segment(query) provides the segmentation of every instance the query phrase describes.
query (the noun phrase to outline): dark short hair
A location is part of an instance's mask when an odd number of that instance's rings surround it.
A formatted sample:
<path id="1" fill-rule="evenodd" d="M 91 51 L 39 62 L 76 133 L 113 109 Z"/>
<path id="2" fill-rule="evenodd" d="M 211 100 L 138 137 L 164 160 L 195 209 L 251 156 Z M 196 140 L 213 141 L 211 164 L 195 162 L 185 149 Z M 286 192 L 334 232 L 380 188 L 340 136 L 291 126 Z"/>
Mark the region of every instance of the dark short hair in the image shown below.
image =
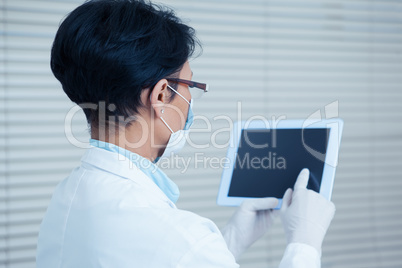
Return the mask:
<path id="1" fill-rule="evenodd" d="M 104 102 L 106 108 L 111 104 L 115 105 L 115 111 L 106 109 L 105 120 L 111 116 L 116 119 L 120 117 L 126 118 L 138 113 L 138 108 L 142 106 L 140 96 L 143 90 L 153 86 L 161 79 L 178 73 L 183 65 L 194 52 L 199 43 L 195 36 L 194 29 L 184 24 L 171 9 L 148 2 L 132 0 L 92 0 L 83 4 L 71 12 L 61 24 L 56 34 L 51 53 L 51 68 L 56 78 L 60 81 L 65 92 L 71 100 L 79 105 Z M 94 109 L 83 109 L 90 125 L 98 122 L 98 111 Z"/>

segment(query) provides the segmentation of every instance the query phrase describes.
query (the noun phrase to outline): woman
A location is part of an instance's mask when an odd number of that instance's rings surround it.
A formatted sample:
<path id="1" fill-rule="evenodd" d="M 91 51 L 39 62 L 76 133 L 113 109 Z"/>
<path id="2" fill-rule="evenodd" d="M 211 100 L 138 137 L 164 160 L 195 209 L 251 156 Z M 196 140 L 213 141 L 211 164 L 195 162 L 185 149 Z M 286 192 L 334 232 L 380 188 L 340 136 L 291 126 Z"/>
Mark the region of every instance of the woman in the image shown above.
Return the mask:
<path id="1" fill-rule="evenodd" d="M 57 186 L 41 226 L 38 240 L 37 267 L 238 267 L 236 260 L 246 249 L 267 231 L 275 214 L 272 209 L 277 206 L 278 200 L 274 198 L 264 198 L 244 202 L 221 232 L 212 221 L 189 212 L 178 209 L 175 205 L 179 195 L 178 187 L 153 163 L 181 148 L 193 120 L 192 109 L 194 96 L 207 91 L 207 85 L 191 81 L 192 73 L 188 60 L 198 43 L 191 28 L 181 22 L 171 10 L 140 1 L 127 1 L 98 0 L 87 2 L 70 13 L 59 28 L 52 48 L 51 67 L 55 76 L 61 83 L 68 97 L 83 108 L 91 129 L 91 147 L 81 159 L 82 164 Z M 316 193 L 306 189 L 309 173 L 304 169 L 300 174 L 293 191 L 289 189 L 285 194 L 281 214 L 288 242 L 280 267 L 319 267 L 322 241 L 335 211 L 334 205 Z"/>

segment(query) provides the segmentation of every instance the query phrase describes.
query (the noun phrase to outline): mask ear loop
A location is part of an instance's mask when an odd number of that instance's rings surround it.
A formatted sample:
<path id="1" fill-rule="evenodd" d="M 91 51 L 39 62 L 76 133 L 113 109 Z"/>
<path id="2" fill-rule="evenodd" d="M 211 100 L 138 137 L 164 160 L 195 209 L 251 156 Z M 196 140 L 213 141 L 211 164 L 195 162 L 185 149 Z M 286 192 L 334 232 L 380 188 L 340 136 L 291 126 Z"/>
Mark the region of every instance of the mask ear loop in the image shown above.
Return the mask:
<path id="1" fill-rule="evenodd" d="M 175 133 L 174 132 L 171 128 L 161 116 L 160 118 L 162 121 L 171 132 L 171 133 Z"/>
<path id="2" fill-rule="evenodd" d="M 169 85 L 167 85 L 169 88 L 177 94 L 191 106 L 190 102 L 181 94 L 172 87 Z M 171 133 L 175 133 L 174 132 L 171 128 L 166 122 L 163 118 L 162 115 L 160 118 L 165 125 L 171 132 Z M 162 114 L 164 110 L 162 108 L 161 112 Z M 151 100 L 151 94 L 150 96 L 150 102 Z"/>
<path id="3" fill-rule="evenodd" d="M 185 98 L 184 97 L 184 96 L 177 91 L 172 87 L 169 85 L 167 85 L 169 88 L 177 94 L 183 99 L 190 105 L 190 102 Z"/>
<path id="4" fill-rule="evenodd" d="M 160 118 L 162 121 L 171 132 L 172 133 L 174 133 L 172 129 L 171 128 L 161 116 Z M 162 109 L 161 111 L 162 115 L 164 113 L 164 109 Z M 151 103 L 151 94 L 149 98 L 150 100 Z"/>
<path id="5" fill-rule="evenodd" d="M 179 92 L 169 85 L 167 85 L 169 88 L 177 94 L 191 106 L 190 102 L 181 94 Z M 174 132 L 171 128 L 166 122 L 163 118 L 164 117 L 160 117 L 160 118 L 162 121 L 171 132 L 171 133 L 175 133 Z"/>

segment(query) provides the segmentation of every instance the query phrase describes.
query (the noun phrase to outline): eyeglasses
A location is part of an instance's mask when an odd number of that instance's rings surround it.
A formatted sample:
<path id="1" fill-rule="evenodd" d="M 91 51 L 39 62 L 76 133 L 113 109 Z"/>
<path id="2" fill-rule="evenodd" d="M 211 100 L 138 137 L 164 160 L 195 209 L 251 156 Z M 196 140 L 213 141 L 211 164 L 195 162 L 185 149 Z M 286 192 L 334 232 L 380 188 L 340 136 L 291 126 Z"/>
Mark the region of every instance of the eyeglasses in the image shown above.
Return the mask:
<path id="1" fill-rule="evenodd" d="M 208 84 L 187 80 L 176 78 L 166 78 L 166 80 L 184 84 L 188 86 L 191 94 L 192 98 L 200 98 L 204 93 L 208 92 Z M 198 89 L 200 90 L 194 90 L 194 88 Z"/>

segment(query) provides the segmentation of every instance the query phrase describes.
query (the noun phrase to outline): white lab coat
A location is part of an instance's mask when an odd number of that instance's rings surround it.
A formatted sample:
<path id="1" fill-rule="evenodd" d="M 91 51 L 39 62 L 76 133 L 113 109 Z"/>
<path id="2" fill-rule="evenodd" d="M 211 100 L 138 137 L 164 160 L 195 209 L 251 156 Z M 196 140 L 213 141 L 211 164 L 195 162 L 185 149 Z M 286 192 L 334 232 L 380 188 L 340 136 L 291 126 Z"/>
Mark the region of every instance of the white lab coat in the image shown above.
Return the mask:
<path id="1" fill-rule="evenodd" d="M 70 175 L 57 186 L 40 228 L 37 251 L 37 268 L 80 267 L 131 267 L 139 268 L 186 267 L 202 268 L 209 267 L 239 267 L 228 248 L 217 226 L 211 221 L 190 212 L 178 209 L 167 197 L 153 181 L 127 159 L 121 160 L 117 153 L 94 147 L 89 149 L 82 158 L 82 165 L 74 169 Z M 280 268 L 299 267 L 314 268 L 320 266 L 320 261 L 316 250 L 304 244 L 291 244 L 287 247 Z"/>

